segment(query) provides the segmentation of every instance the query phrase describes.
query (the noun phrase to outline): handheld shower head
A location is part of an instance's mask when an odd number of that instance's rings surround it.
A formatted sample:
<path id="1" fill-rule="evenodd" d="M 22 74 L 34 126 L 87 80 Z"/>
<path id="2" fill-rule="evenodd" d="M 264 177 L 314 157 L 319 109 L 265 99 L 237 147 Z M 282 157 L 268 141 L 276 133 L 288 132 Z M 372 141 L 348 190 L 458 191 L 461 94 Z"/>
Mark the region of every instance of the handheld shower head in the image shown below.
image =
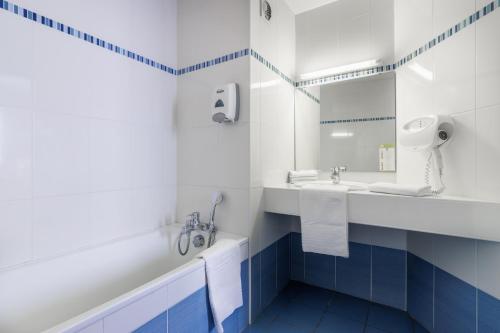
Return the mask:
<path id="1" fill-rule="evenodd" d="M 214 207 L 220 204 L 223 200 L 223 194 L 221 192 L 217 191 L 212 193 L 212 204 Z"/>

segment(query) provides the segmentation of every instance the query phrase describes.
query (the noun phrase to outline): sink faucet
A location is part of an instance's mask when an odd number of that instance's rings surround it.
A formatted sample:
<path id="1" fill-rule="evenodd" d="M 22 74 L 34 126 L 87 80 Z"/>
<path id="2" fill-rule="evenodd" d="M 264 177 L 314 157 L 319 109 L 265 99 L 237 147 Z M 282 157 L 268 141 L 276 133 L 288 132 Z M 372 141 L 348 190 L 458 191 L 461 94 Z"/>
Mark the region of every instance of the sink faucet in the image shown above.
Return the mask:
<path id="1" fill-rule="evenodd" d="M 335 167 L 331 169 L 331 174 L 330 176 L 332 180 L 333 184 L 339 184 L 340 182 L 340 174 L 341 172 L 345 172 L 347 171 L 347 167 L 345 166 L 335 166 Z"/>

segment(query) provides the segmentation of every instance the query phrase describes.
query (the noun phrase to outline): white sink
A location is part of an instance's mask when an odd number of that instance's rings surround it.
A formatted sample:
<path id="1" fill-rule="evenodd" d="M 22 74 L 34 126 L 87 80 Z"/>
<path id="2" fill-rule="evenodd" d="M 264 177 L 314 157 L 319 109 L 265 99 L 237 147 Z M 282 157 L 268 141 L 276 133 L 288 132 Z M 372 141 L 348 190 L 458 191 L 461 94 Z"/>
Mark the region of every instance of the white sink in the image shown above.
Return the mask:
<path id="1" fill-rule="evenodd" d="M 305 182 L 297 184 L 292 184 L 295 186 L 300 188 L 306 185 L 319 185 L 332 186 L 336 186 L 340 185 L 348 187 L 349 192 L 350 191 L 360 191 L 369 189 L 366 183 L 358 182 L 346 181 L 342 181 L 338 184 L 333 184 L 332 180 L 316 180 L 318 181 Z"/>

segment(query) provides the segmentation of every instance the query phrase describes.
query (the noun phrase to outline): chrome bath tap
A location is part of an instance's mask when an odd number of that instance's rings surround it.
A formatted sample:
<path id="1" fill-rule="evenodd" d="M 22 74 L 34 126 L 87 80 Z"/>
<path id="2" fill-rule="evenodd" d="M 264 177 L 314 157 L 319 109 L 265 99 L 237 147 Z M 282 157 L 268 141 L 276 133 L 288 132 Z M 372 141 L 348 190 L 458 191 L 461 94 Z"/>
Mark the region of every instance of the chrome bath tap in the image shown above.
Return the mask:
<path id="1" fill-rule="evenodd" d="M 341 180 L 340 176 L 341 172 L 345 172 L 347 171 L 347 167 L 345 166 L 335 166 L 335 167 L 331 169 L 331 174 L 330 176 L 332 180 L 333 184 L 339 184 Z"/>

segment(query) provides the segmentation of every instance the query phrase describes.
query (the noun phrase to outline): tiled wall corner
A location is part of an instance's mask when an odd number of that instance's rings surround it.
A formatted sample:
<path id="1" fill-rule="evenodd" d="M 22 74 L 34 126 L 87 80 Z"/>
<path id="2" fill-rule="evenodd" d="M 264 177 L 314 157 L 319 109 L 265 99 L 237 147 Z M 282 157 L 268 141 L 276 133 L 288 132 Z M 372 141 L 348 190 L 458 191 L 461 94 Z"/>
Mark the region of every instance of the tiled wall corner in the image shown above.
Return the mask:
<path id="1" fill-rule="evenodd" d="M 476 332 L 476 288 L 448 273 L 436 267 L 435 272 L 435 298 L 434 319 L 435 317 L 434 330 L 437 332 Z"/>
<path id="2" fill-rule="evenodd" d="M 371 246 L 352 242 L 349 242 L 349 258 L 336 257 L 336 290 L 343 293 L 367 300 L 371 300 Z"/>
<path id="3" fill-rule="evenodd" d="M 433 308 L 434 290 L 434 268 L 432 264 L 410 253 L 408 255 L 408 289 L 407 293 L 408 297 L 408 313 L 429 331 L 432 331 L 434 326 Z"/>
<path id="4" fill-rule="evenodd" d="M 406 310 L 406 286 L 407 280 L 406 276 L 407 268 L 406 264 L 407 256 L 406 251 L 386 248 L 377 246 L 372 246 L 372 299 L 374 302 L 390 306 L 396 308 Z"/>
<path id="5" fill-rule="evenodd" d="M 363 244 L 350 241 L 350 258 L 345 258 L 302 252 L 301 233 L 291 232 L 291 279 L 327 289 L 335 290 L 350 295 L 404 310 L 406 309 L 406 250 Z M 358 239 L 362 239 L 363 233 L 358 233 Z M 399 241 L 395 241 L 394 245 L 402 246 Z"/>
<path id="6" fill-rule="evenodd" d="M 304 282 L 308 284 L 327 289 L 333 290 L 335 287 L 335 257 L 331 256 L 313 253 L 305 253 L 304 259 L 305 263 L 305 278 Z"/>
<path id="7" fill-rule="evenodd" d="M 290 279 L 291 259 L 290 248 L 291 250 L 291 235 L 288 234 L 283 237 L 252 257 L 251 302 L 251 317 L 253 322 L 261 313 L 274 299 L 282 289 L 287 286 Z"/>

